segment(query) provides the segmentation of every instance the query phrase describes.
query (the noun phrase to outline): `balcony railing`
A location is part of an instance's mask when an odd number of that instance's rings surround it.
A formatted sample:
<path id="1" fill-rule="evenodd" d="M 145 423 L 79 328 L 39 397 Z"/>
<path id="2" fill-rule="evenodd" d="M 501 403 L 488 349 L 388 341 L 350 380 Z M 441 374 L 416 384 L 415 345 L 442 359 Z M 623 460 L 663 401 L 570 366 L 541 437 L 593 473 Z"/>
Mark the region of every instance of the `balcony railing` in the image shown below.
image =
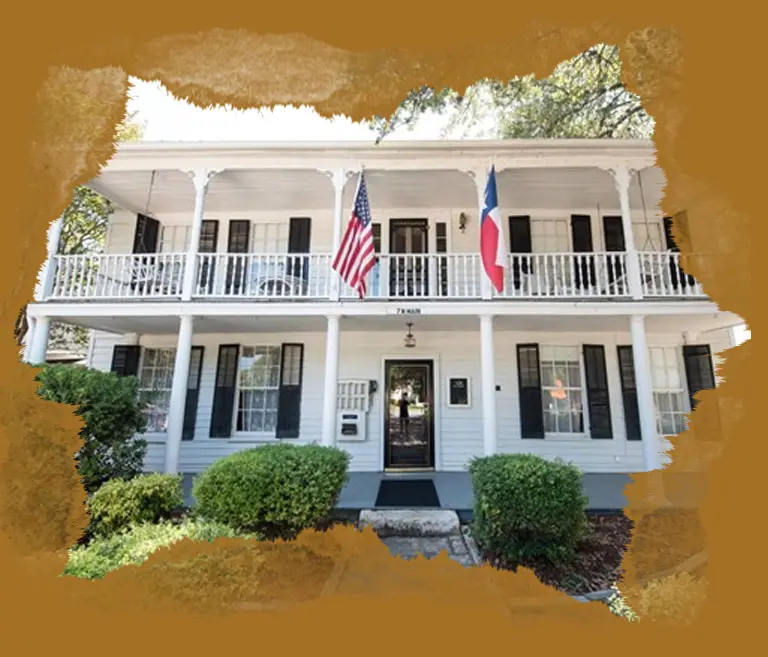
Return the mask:
<path id="1" fill-rule="evenodd" d="M 198 254 L 196 275 L 192 292 L 193 299 L 217 299 L 266 301 L 292 300 L 323 301 L 331 298 L 331 254 Z M 56 256 L 52 290 L 47 300 L 67 301 L 157 299 L 179 299 L 182 294 L 185 254 L 133 254 L 129 255 L 94 255 Z M 504 290 L 489 296 L 495 299 L 560 299 L 564 300 L 619 299 L 630 297 L 627 275 L 627 254 L 618 252 L 592 253 L 510 254 Z M 381 254 L 368 279 L 368 300 L 480 300 L 487 297 L 479 254 Z M 642 294 L 649 298 L 705 298 L 700 284 L 680 268 L 680 254 L 643 252 L 639 254 Z M 357 297 L 356 291 L 342 284 L 340 298 L 347 301 Z"/>

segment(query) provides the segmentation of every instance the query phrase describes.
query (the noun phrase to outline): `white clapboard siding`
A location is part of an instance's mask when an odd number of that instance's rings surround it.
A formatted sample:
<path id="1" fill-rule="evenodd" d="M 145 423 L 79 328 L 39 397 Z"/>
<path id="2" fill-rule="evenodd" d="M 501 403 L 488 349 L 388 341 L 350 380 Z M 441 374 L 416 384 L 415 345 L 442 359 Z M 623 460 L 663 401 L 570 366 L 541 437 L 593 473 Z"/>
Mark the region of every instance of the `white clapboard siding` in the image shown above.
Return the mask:
<path id="1" fill-rule="evenodd" d="M 549 458 L 559 457 L 575 463 L 588 472 L 632 472 L 643 469 L 642 444 L 638 441 L 626 441 L 616 350 L 617 344 L 630 344 L 630 334 L 602 333 L 542 333 L 497 331 L 495 335 L 497 402 L 499 446 L 501 452 L 530 452 Z M 436 417 L 436 465 L 438 470 L 455 471 L 464 469 L 471 457 L 483 455 L 482 411 L 479 332 L 447 332 L 425 331 L 417 334 L 417 349 L 404 349 L 401 334 L 395 331 L 345 332 L 342 327 L 339 379 L 376 380 L 379 384 L 368 416 L 367 441 L 338 444 L 352 456 L 351 471 L 381 471 L 383 422 L 382 411 L 383 359 L 405 357 L 435 359 Z M 520 439 L 516 357 L 516 344 L 528 342 L 557 345 L 603 344 L 605 348 L 614 438 L 610 440 L 575 439 L 565 440 L 524 440 Z M 302 342 L 305 346 L 305 366 L 302 397 L 300 438 L 292 441 L 298 444 L 320 440 L 322 422 L 325 333 L 196 335 L 192 343 L 205 348 L 195 439 L 181 444 L 180 471 L 198 473 L 222 456 L 262 443 L 255 439 L 211 439 L 209 433 L 215 372 L 219 344 L 279 344 L 283 342 Z M 470 377 L 471 385 L 471 408 L 449 408 L 446 404 L 446 379 L 450 376 Z M 96 332 L 92 357 L 92 367 L 109 370 L 113 345 L 128 339 Z M 164 457 L 164 436 L 147 436 L 150 443 L 145 465 L 147 470 L 162 470 Z M 175 345 L 175 336 L 141 336 L 141 346 L 170 347 Z M 649 335 L 649 345 L 682 348 L 682 339 L 675 336 Z"/>

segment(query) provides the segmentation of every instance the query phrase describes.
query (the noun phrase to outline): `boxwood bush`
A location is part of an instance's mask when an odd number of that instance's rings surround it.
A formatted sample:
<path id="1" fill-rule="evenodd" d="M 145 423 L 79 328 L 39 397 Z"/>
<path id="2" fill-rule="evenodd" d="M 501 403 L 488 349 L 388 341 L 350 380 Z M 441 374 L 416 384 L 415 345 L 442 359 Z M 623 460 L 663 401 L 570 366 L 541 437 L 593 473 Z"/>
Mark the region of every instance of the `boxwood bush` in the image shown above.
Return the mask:
<path id="1" fill-rule="evenodd" d="M 241 451 L 219 460 L 197 478 L 192 492 L 197 503 L 196 511 L 201 517 L 228 525 L 240 531 L 254 531 L 269 537 L 293 538 L 305 529 L 313 528 L 330 516 L 347 478 L 349 455 L 343 450 L 311 444 L 301 445 L 278 443 Z"/>
<path id="2" fill-rule="evenodd" d="M 543 559 L 553 562 L 566 562 L 572 558 L 576 547 L 587 528 L 587 500 L 582 491 L 580 469 L 559 460 L 553 462 L 531 454 L 508 454 L 474 459 L 470 464 L 475 499 L 473 533 L 480 546 L 490 554 L 501 557 L 513 566 L 534 559 Z"/>
<path id="3" fill-rule="evenodd" d="M 114 479 L 102 485 L 89 500 L 89 508 L 91 519 L 89 530 L 95 535 L 106 535 L 125 530 L 134 525 L 145 523 L 155 523 L 170 517 L 174 510 L 182 506 L 184 501 L 181 479 L 179 475 L 153 474 L 146 474 L 130 479 Z"/>

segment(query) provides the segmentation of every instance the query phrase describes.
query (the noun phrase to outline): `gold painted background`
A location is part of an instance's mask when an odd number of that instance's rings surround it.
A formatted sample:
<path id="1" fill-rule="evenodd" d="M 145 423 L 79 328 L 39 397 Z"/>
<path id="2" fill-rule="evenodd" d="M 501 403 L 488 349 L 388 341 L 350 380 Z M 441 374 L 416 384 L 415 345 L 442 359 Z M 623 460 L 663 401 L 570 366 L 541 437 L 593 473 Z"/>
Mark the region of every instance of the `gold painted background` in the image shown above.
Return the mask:
<path id="1" fill-rule="evenodd" d="M 674 463 L 661 477 L 668 497 L 684 496 L 698 505 L 698 519 L 690 523 L 652 511 L 651 478 L 640 474 L 627 492 L 637 531 L 625 561 L 630 584 L 664 570 L 669 548 L 706 540 L 708 598 L 695 624 L 685 630 L 666 630 L 651 622 L 628 624 L 597 604 L 579 604 L 538 583 L 530 573 L 514 575 L 484 568 L 467 570 L 443 557 L 430 562 L 396 560 L 373 534 L 339 529 L 325 535 L 304 535 L 296 545 L 253 546 L 234 540 L 198 545 L 186 542 L 156 554 L 140 568 L 128 567 L 98 583 L 59 577 L 69 547 L 86 524 L 73 458 L 80 426 L 71 409 L 37 399 L 32 370 L 20 363 L 12 332 L 18 309 L 31 298 L 38 269 L 44 259 L 47 225 L 67 206 L 72 187 L 89 180 L 112 154 L 115 126 L 124 116 L 128 75 L 161 80 L 172 92 L 199 105 L 224 102 L 240 108 L 277 103 L 313 104 L 321 114 L 345 113 L 354 120 L 391 113 L 410 89 L 425 84 L 462 90 L 482 77 L 506 78 L 531 72 L 545 78 L 556 64 L 601 41 L 620 45 L 625 81 L 655 119 L 658 160 L 668 179 L 663 212 L 689 211 L 690 240 L 675 233 L 682 250 L 696 251 L 686 266 L 724 310 L 736 312 L 760 335 L 757 291 L 763 181 L 760 82 L 751 65 L 764 41 L 759 22 L 732 2 L 716 12 L 664 2 L 528 4 L 496 2 L 450 6 L 439 2 L 369 4 L 300 2 L 272 7 L 225 2 L 169 6 L 138 0 L 132 3 L 26 4 L 7 9 L 3 22 L 3 158 L 2 321 L 0 407 L 0 641 L 6 654 L 129 654 L 172 651 L 188 655 L 248 651 L 388 653 L 404 650 L 611 651 L 634 654 L 664 641 L 664 650 L 715 648 L 759 625 L 762 567 L 762 498 L 765 432 L 753 407 L 765 362 L 752 341 L 728 352 L 723 387 L 703 394 L 688 431 L 675 440 Z M 248 596 L 257 589 L 285 610 L 278 614 L 251 608 L 238 613 L 218 613 L 219 601 Z M 321 596 L 321 584 L 344 566 L 359 579 L 360 596 Z M 674 471 L 695 472 L 697 485 L 675 491 Z"/>

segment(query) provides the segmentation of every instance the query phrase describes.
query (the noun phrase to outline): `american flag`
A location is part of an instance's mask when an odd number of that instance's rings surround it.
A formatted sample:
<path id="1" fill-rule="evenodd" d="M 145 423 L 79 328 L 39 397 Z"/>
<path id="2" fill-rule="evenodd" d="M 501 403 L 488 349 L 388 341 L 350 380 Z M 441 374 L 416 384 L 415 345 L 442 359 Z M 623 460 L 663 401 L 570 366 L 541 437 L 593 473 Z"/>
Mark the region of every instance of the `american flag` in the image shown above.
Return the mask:
<path id="1" fill-rule="evenodd" d="M 352 213 L 338 251 L 331 266 L 349 286 L 357 290 L 361 299 L 366 295 L 366 277 L 375 264 L 376 258 L 371 221 L 371 214 L 364 175 L 361 171 L 359 179 Z"/>

